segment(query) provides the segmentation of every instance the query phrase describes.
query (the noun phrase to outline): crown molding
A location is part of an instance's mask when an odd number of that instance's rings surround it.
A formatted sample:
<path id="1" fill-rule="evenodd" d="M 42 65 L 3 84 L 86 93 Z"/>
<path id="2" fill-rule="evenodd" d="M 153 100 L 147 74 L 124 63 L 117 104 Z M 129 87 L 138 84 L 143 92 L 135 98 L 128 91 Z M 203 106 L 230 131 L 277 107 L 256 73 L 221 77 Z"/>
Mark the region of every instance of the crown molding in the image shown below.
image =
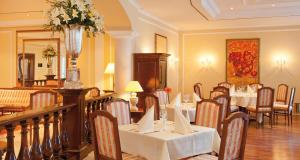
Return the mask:
<path id="1" fill-rule="evenodd" d="M 220 10 L 218 6 L 217 5 L 214 0 L 201 0 L 201 2 L 202 6 L 211 17 L 215 19 L 215 17 L 216 19 L 218 15 L 219 17 L 220 11 Z"/>
<path id="2" fill-rule="evenodd" d="M 179 30 L 176 26 L 172 25 L 169 23 L 151 14 L 143 9 L 137 1 L 138 0 L 128 0 L 128 1 L 138 12 L 139 13 L 145 18 L 142 19 L 147 19 L 149 21 L 153 21 L 150 23 L 154 24 L 154 23 L 159 26 L 161 27 L 159 28 L 165 28 L 163 29 L 168 30 L 173 32 L 177 32 Z"/>

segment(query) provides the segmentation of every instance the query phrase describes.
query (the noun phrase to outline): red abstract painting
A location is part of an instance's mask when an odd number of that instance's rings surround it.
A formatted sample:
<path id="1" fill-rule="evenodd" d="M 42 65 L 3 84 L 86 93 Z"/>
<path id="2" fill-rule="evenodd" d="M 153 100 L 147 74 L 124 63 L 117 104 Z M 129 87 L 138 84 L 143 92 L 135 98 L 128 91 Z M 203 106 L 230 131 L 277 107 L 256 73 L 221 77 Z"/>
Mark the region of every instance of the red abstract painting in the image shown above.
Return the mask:
<path id="1" fill-rule="evenodd" d="M 258 39 L 230 39 L 226 41 L 227 58 L 226 67 L 226 77 L 228 82 L 239 86 L 242 85 L 246 85 L 252 83 L 258 83 L 259 81 L 259 46 L 260 40 Z"/>

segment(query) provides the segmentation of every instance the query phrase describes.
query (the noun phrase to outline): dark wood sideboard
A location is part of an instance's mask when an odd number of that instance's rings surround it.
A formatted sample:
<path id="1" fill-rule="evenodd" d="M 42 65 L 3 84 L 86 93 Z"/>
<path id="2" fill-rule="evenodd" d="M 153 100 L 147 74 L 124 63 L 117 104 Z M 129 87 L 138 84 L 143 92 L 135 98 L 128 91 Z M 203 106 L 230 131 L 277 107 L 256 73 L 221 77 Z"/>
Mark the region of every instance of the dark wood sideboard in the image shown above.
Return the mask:
<path id="1" fill-rule="evenodd" d="M 144 95 L 147 94 L 152 93 L 156 90 L 160 89 L 164 89 L 167 85 L 167 60 L 168 56 L 171 56 L 169 54 L 161 53 L 135 53 L 134 55 L 133 53 L 134 67 L 134 80 L 139 81 L 144 91 L 145 92 L 139 93 L 138 92 L 139 102 L 138 107 L 143 107 L 144 100 L 143 99 Z"/>

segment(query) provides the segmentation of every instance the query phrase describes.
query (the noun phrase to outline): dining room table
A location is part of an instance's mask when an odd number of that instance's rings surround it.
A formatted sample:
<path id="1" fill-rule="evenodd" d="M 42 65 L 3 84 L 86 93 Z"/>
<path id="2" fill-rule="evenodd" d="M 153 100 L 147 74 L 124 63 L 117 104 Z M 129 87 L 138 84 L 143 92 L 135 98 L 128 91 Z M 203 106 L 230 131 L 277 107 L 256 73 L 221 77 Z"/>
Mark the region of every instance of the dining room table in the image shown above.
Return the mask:
<path id="1" fill-rule="evenodd" d="M 243 109 L 243 110 L 248 111 L 247 108 L 250 106 L 256 106 L 257 98 L 257 92 L 244 92 L 239 91 L 235 92 L 230 92 L 231 102 L 231 106 L 237 106 Z M 258 113 L 258 122 L 261 123 L 263 122 L 263 115 L 262 113 Z"/>
<path id="2" fill-rule="evenodd" d="M 138 124 L 134 124 L 124 125 L 119 126 L 119 132 L 121 147 L 123 152 L 144 157 L 149 160 L 175 160 L 189 157 L 201 154 L 209 153 L 213 152 L 218 153 L 220 145 L 220 137 L 216 129 L 193 125 L 192 126 L 192 132 L 187 134 L 182 134 L 175 132 L 175 124 L 171 121 L 167 121 L 166 126 L 162 127 L 162 123 L 159 119 L 158 121 L 154 121 L 154 130 L 150 132 L 142 133 L 138 131 Z"/>
<path id="3" fill-rule="evenodd" d="M 196 104 L 194 103 L 181 103 L 179 107 L 182 112 L 183 115 L 187 118 L 188 118 L 191 123 L 195 122 L 196 112 Z M 169 121 L 174 121 L 175 109 L 175 105 L 173 104 L 168 104 L 165 108 L 167 112 L 167 117 Z M 163 108 L 162 106 L 161 108 Z"/>

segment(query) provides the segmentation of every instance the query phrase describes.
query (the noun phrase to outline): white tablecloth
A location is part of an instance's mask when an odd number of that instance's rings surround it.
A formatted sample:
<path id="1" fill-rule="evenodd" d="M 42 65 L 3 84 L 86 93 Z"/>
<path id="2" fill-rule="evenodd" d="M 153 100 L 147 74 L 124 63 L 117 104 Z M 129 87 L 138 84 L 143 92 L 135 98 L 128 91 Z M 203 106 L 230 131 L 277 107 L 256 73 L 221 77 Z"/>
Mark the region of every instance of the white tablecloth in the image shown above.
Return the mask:
<path id="1" fill-rule="evenodd" d="M 231 93 L 231 105 L 234 105 L 244 107 L 246 108 L 251 105 L 255 106 L 256 105 L 257 95 L 256 93 Z"/>
<path id="2" fill-rule="evenodd" d="M 196 107 L 195 104 L 191 103 L 182 103 L 180 107 L 184 116 L 188 116 L 186 115 L 188 114 L 190 121 L 191 122 L 195 122 L 196 111 Z M 167 113 L 167 117 L 169 121 L 174 121 L 174 108 L 175 106 L 168 105 L 166 108 Z"/>
<path id="3" fill-rule="evenodd" d="M 231 105 L 239 106 L 241 107 L 248 108 L 248 106 L 256 106 L 257 97 L 257 93 L 231 93 Z M 263 115 L 264 114 L 260 113 L 258 115 L 258 122 L 261 123 L 263 122 Z"/>
<path id="4" fill-rule="evenodd" d="M 149 160 L 175 160 L 192 156 L 200 154 L 208 153 L 214 151 L 218 153 L 220 145 L 220 138 L 216 130 L 212 128 L 208 128 L 199 126 L 191 126 L 195 132 L 185 135 L 179 134 L 173 132 L 174 128 L 173 122 L 168 121 L 167 130 L 165 131 L 160 131 L 160 122 L 156 120 L 155 125 L 155 129 L 157 132 L 148 133 L 144 134 L 138 133 L 136 129 L 137 125 L 135 124 L 119 126 L 119 130 L 121 146 L 122 151 L 130 154 L 143 156 Z"/>

